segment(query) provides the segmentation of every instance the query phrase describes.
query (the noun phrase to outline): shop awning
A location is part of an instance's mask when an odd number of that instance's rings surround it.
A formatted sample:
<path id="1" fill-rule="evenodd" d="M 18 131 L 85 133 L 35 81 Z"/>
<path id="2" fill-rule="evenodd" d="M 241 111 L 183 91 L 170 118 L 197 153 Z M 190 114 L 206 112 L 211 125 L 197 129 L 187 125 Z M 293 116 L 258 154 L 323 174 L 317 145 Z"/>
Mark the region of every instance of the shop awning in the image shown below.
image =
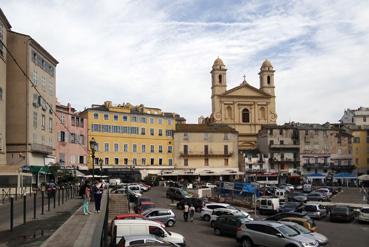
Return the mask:
<path id="1" fill-rule="evenodd" d="M 319 179 L 324 178 L 327 176 L 325 174 L 319 173 L 309 173 L 311 174 L 306 174 L 306 177 L 311 178 L 318 178 Z"/>
<path id="2" fill-rule="evenodd" d="M 352 173 L 346 172 L 343 172 L 335 174 L 334 178 L 337 179 L 357 179 L 357 176 L 353 175 Z"/>
<path id="3" fill-rule="evenodd" d="M 358 180 L 363 181 L 369 181 L 369 175 L 367 174 L 362 174 L 364 175 L 360 175 L 358 178 Z"/>

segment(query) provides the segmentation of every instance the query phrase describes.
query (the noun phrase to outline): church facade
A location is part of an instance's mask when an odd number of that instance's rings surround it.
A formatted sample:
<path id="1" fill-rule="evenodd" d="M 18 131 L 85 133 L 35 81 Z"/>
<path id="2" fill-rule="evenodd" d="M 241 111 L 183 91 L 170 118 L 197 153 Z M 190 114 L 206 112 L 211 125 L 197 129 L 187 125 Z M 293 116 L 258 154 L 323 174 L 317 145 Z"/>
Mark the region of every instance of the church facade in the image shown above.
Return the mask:
<path id="1" fill-rule="evenodd" d="M 256 88 L 251 85 L 245 80 L 238 86 L 227 90 L 227 68 L 221 59 L 217 58 L 214 62 L 211 72 L 211 79 L 212 83 L 211 90 L 212 111 L 209 122 L 215 123 L 226 124 L 239 132 L 239 150 L 245 152 L 256 149 L 256 145 L 257 135 L 263 124 L 276 124 L 277 116 L 275 98 L 275 90 L 274 75 L 275 71 L 270 61 L 266 60 L 262 63 L 259 74 L 260 88 Z"/>

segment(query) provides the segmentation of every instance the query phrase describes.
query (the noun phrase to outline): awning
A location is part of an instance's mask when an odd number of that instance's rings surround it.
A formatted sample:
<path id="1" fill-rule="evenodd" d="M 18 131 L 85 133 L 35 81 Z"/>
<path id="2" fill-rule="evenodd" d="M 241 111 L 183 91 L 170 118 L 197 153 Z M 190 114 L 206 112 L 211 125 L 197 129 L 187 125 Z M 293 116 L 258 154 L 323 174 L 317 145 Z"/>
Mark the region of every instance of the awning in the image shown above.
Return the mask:
<path id="1" fill-rule="evenodd" d="M 359 175 L 358 180 L 363 181 L 369 181 L 369 175 L 368 174 L 364 174 L 360 176 Z"/>
<path id="2" fill-rule="evenodd" d="M 313 173 L 309 174 L 304 175 L 309 179 L 325 179 L 326 177 L 326 175 L 321 173 Z"/>
<path id="3" fill-rule="evenodd" d="M 357 176 L 353 175 L 352 173 L 346 172 L 343 172 L 335 174 L 334 179 L 357 179 Z"/>
<path id="4" fill-rule="evenodd" d="M 29 166 L 29 168 L 32 174 L 50 174 L 49 169 L 49 167 L 47 166 Z"/>

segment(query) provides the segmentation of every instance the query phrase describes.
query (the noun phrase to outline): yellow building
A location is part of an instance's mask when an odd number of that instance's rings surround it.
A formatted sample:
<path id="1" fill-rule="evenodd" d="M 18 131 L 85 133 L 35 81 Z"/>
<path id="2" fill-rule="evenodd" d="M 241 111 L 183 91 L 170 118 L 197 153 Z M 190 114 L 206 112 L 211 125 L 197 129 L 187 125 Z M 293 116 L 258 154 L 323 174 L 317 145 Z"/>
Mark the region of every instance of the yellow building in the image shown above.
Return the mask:
<path id="1" fill-rule="evenodd" d="M 143 177 L 149 174 L 160 174 L 162 170 L 169 169 L 173 169 L 174 164 L 173 157 L 173 132 L 177 123 L 186 121 L 177 114 L 162 112 L 159 108 L 146 107 L 142 105 L 134 106 L 128 103 L 120 105 L 113 105 L 111 101 L 107 101 L 102 105 L 94 105 L 90 108 L 86 109 L 82 114 L 88 120 L 88 141 L 94 138 L 98 145 L 95 155 L 95 165 L 98 165 L 100 158 L 103 163 L 103 168 L 134 168 L 139 169 Z M 92 160 L 90 155 L 88 165 L 92 169 Z"/>
<path id="2" fill-rule="evenodd" d="M 365 173 L 369 172 L 369 128 L 362 128 L 358 127 L 354 129 L 352 129 L 353 141 L 353 150 L 352 155 L 353 159 L 353 163 L 356 167 L 359 174 L 361 173 Z"/>

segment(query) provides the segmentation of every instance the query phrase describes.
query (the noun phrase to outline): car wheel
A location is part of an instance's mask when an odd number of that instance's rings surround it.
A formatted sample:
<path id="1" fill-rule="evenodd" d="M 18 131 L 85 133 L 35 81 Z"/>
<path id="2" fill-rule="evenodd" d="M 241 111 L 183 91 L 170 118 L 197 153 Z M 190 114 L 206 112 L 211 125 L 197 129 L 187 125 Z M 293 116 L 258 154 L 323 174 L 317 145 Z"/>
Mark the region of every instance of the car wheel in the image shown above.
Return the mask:
<path id="1" fill-rule="evenodd" d="M 247 238 L 244 238 L 242 241 L 242 247 L 252 247 L 253 245 L 251 240 Z"/>
<path id="2" fill-rule="evenodd" d="M 218 236 L 222 234 L 220 230 L 221 229 L 215 228 L 214 227 L 214 231 L 215 235 L 219 235 Z"/>
<path id="3" fill-rule="evenodd" d="M 173 220 L 169 220 L 166 225 L 169 227 L 170 227 L 174 226 L 175 222 Z"/>
<path id="4" fill-rule="evenodd" d="M 210 216 L 208 215 L 204 215 L 203 219 L 206 221 L 210 221 Z"/>

